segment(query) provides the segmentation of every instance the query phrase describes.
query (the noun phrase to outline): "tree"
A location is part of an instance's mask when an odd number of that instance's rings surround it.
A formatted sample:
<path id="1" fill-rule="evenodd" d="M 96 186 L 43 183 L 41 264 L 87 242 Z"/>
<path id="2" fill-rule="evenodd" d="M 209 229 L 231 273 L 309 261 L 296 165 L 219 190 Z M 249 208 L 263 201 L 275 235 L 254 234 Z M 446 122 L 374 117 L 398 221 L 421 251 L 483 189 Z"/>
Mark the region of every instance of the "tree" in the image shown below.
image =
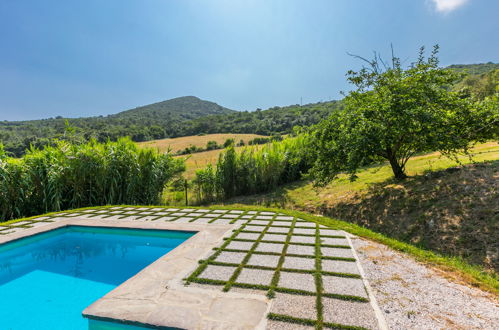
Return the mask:
<path id="1" fill-rule="evenodd" d="M 387 65 L 375 52 L 374 60 L 368 60 L 356 55 L 370 65 L 357 72 L 351 70 L 347 74 L 348 80 L 357 87 L 345 97 L 345 107 L 316 126 L 313 148 L 317 151 L 316 161 L 311 173 L 317 184 L 325 184 L 336 177 L 341 172 L 349 174 L 351 179 L 355 179 L 358 169 L 368 164 L 387 159 L 396 179 L 406 179 L 405 165 L 410 157 L 421 152 L 438 151 L 450 156 L 454 155 L 458 152 L 466 152 L 473 141 L 480 140 L 491 136 L 491 132 L 497 129 L 497 121 L 491 120 L 489 116 L 498 116 L 491 107 L 480 107 L 473 99 L 451 91 L 449 87 L 460 78 L 460 74 L 447 69 L 438 68 L 438 46 L 435 46 L 430 56 L 426 59 L 423 46 L 420 50 L 418 60 L 403 70 L 399 59 L 392 54 L 391 64 Z M 489 125 L 485 129 L 480 125 L 485 122 Z"/>

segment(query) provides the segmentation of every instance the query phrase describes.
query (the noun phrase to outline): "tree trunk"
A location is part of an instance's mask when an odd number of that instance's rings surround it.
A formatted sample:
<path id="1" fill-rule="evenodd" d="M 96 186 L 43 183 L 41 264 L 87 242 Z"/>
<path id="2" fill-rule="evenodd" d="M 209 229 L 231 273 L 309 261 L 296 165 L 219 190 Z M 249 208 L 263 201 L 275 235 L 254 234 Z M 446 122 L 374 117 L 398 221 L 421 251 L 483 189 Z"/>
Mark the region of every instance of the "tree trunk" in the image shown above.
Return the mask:
<path id="1" fill-rule="evenodd" d="M 400 165 L 395 157 L 390 157 L 389 160 L 392 170 L 396 179 L 401 180 L 402 180 L 408 177 L 407 176 L 404 172 L 403 168 Z"/>

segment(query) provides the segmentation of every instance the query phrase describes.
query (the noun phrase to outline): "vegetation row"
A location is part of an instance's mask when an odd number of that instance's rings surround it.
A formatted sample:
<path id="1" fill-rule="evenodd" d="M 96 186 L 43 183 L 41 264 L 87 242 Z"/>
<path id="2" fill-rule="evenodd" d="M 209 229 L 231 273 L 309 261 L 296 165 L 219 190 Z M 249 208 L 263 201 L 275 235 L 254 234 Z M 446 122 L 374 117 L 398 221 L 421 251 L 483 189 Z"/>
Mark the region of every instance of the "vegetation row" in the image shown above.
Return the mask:
<path id="1" fill-rule="evenodd" d="M 0 221 L 40 214 L 48 212 L 81 207 L 111 204 L 158 204 L 165 185 L 174 177 L 185 169 L 184 163 L 168 154 L 159 154 L 151 149 L 140 149 L 129 139 L 124 138 L 114 142 L 98 143 L 94 141 L 83 144 L 76 144 L 60 141 L 41 150 L 32 148 L 22 159 L 8 158 L 0 144 Z"/>

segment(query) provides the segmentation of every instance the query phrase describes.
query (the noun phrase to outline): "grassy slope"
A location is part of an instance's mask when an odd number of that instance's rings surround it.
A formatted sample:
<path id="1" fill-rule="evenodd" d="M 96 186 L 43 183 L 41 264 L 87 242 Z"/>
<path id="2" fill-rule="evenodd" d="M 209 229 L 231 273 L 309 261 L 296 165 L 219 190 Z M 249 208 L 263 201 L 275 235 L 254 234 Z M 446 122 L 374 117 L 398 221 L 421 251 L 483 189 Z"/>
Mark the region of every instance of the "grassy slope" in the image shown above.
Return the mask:
<path id="1" fill-rule="evenodd" d="M 374 166 L 361 171 L 357 181 L 351 183 L 346 177 L 342 177 L 325 188 L 315 189 L 310 182 L 304 181 L 289 185 L 269 194 L 236 198 L 228 203 L 253 204 L 296 209 L 322 214 L 361 225 L 400 240 L 442 253 L 462 257 L 491 271 L 499 271 L 499 259 L 497 253 L 499 246 L 498 210 L 499 144 L 491 142 L 479 145 L 473 150 L 475 162 L 487 162 L 480 165 L 467 165 L 461 170 L 443 170 L 458 164 L 435 153 L 414 157 L 407 165 L 408 173 L 413 176 L 404 182 L 394 182 L 389 166 L 383 165 Z M 464 165 L 471 163 L 468 158 L 462 156 L 461 161 Z M 438 171 L 426 175 L 429 170 Z"/>

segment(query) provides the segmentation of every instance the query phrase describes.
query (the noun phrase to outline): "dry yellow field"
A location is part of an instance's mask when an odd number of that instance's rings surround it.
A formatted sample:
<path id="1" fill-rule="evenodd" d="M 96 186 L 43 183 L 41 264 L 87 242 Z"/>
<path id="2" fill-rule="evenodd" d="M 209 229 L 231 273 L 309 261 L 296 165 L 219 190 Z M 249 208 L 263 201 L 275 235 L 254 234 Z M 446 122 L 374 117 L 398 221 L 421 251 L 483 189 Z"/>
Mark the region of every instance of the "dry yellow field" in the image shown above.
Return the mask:
<path id="1" fill-rule="evenodd" d="M 141 147 L 156 148 L 160 152 L 165 152 L 170 148 L 172 152 L 182 150 L 192 145 L 205 148 L 209 140 L 210 141 L 215 141 L 219 144 L 223 144 L 228 138 L 233 138 L 237 144 L 241 139 L 247 144 L 251 140 L 258 137 L 266 137 L 266 136 L 254 134 L 207 134 L 209 135 L 191 136 L 165 139 L 142 142 L 137 143 Z M 212 154 L 217 158 L 221 150 L 213 150 L 217 152 Z"/>

